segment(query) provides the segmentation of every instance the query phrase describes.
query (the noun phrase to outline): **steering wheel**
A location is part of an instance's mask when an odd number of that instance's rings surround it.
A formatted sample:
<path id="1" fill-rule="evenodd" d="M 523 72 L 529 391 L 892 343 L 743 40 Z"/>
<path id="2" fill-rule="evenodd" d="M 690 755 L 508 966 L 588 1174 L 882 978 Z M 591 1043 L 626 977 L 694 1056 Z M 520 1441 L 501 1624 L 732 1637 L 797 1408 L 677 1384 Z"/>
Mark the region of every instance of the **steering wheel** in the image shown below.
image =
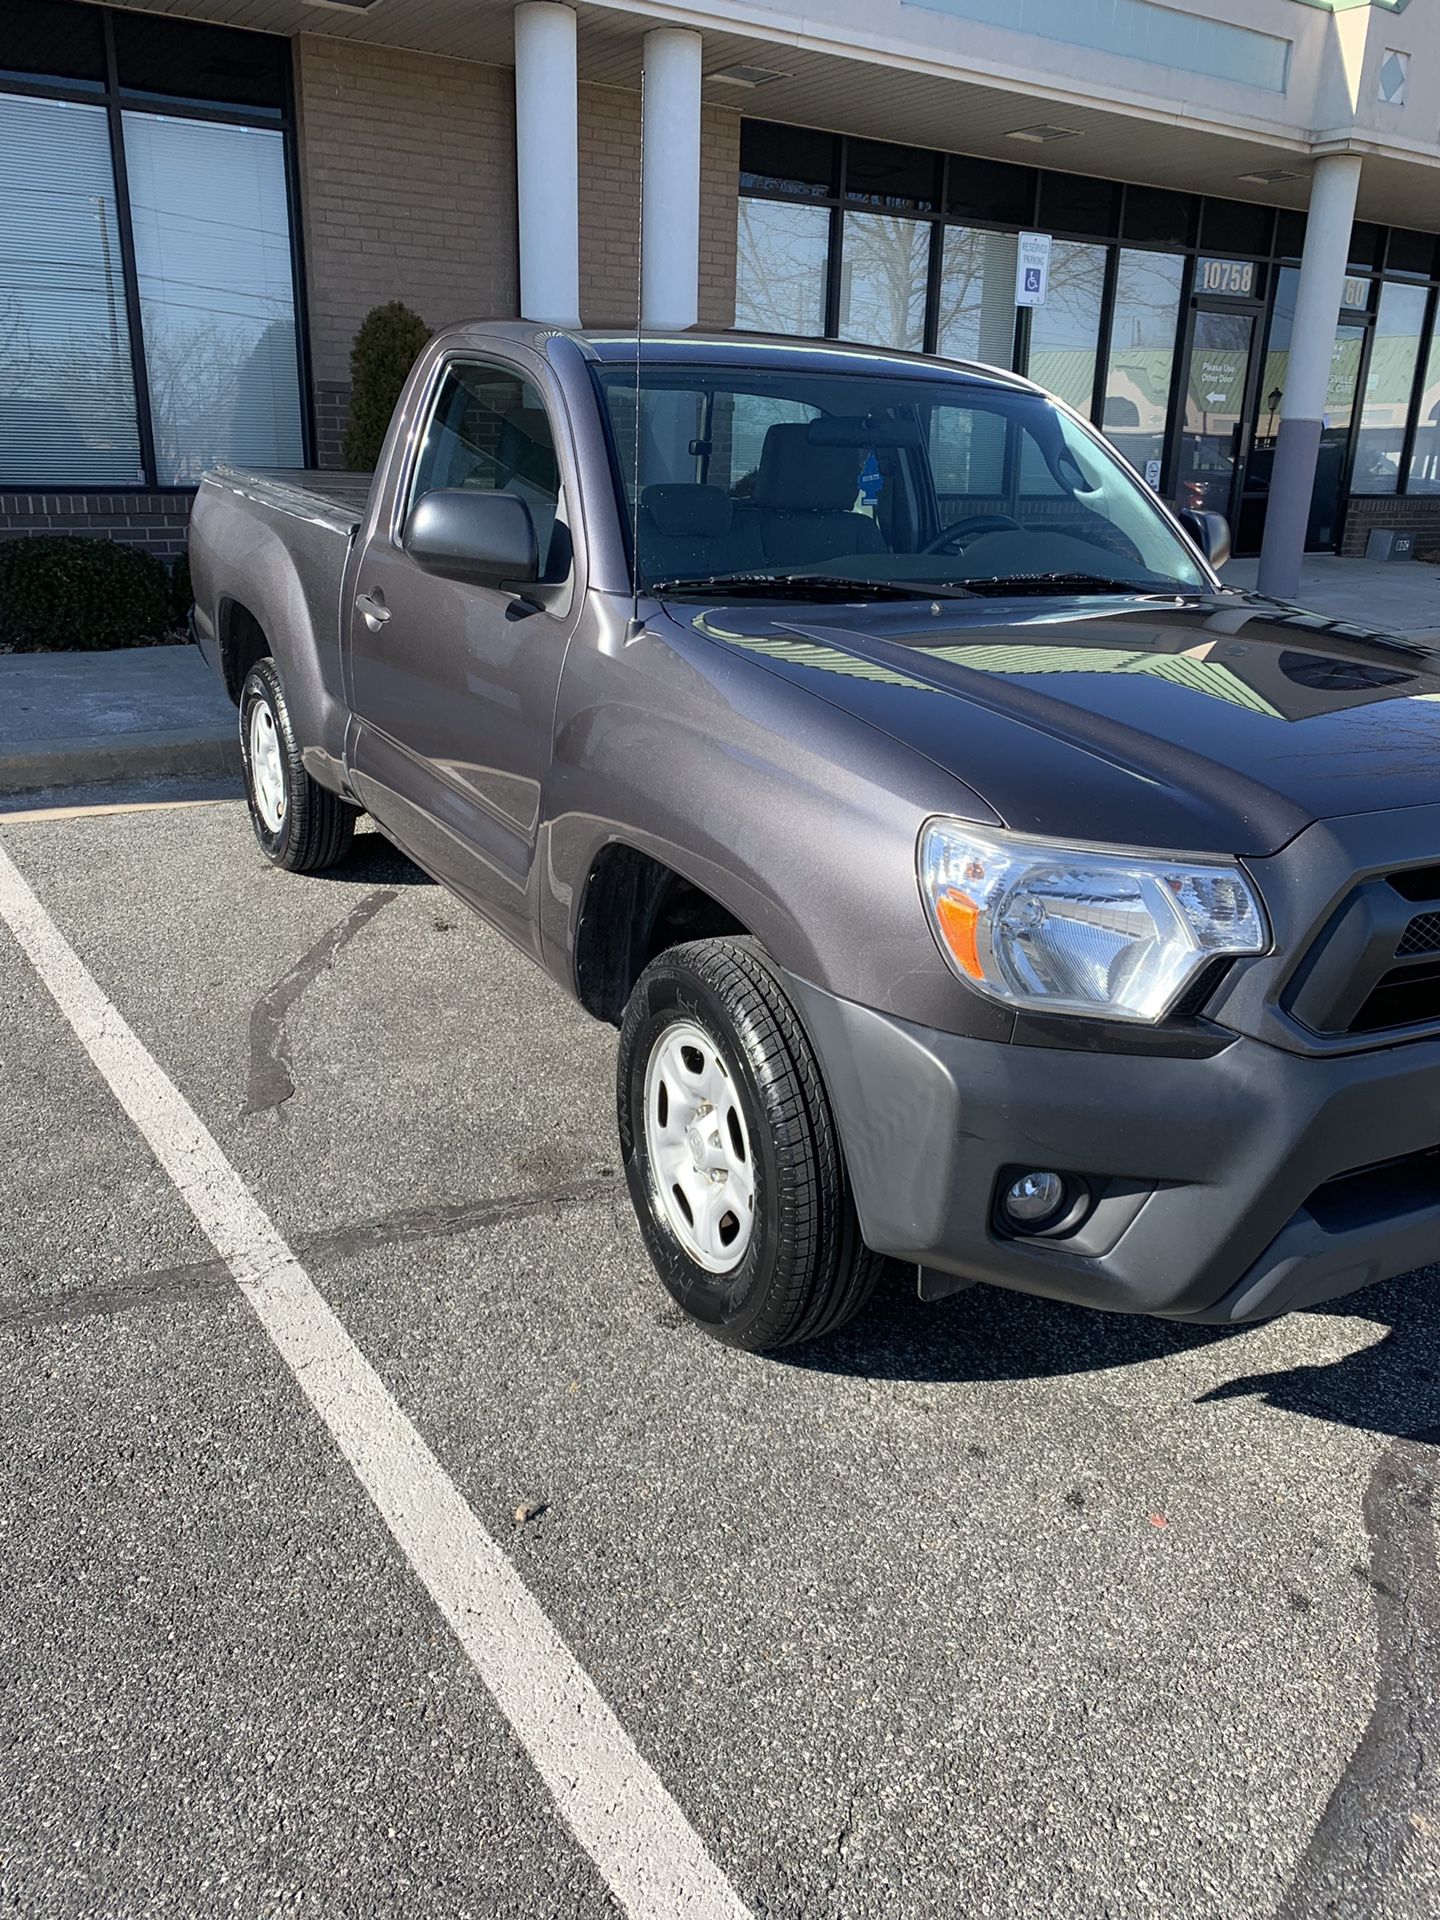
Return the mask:
<path id="1" fill-rule="evenodd" d="M 950 524 L 922 549 L 926 553 L 945 553 L 961 551 L 967 542 L 979 534 L 997 531 L 1026 531 L 1022 524 L 1011 516 L 1000 513 L 987 513 L 971 516 Z"/>

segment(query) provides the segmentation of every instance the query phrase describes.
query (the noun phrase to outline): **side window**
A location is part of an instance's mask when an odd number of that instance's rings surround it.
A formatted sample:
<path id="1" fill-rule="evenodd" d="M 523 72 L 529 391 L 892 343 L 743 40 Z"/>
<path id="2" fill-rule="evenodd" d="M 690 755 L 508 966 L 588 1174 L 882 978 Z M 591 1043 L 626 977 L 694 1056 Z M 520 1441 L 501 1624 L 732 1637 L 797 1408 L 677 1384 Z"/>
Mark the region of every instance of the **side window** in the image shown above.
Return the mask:
<path id="1" fill-rule="evenodd" d="M 985 408 L 938 406 L 931 410 L 928 443 L 933 480 L 944 524 L 1005 501 L 1006 422 L 1000 414 Z"/>
<path id="2" fill-rule="evenodd" d="M 1028 432 L 1022 432 L 1020 439 L 1019 490 L 1023 499 L 1060 499 L 1069 497 L 1066 489 L 1051 470 L 1040 447 Z"/>
<path id="3" fill-rule="evenodd" d="M 556 538 L 557 519 L 562 523 L 559 470 L 553 435 L 539 390 L 521 375 L 503 367 L 477 362 L 459 362 L 449 365 L 438 390 L 416 462 L 407 511 L 429 492 L 443 489 L 470 488 L 512 492 L 529 506 L 535 526 L 542 577 L 550 577 L 552 561 L 562 577 L 569 561 L 569 540 Z"/>

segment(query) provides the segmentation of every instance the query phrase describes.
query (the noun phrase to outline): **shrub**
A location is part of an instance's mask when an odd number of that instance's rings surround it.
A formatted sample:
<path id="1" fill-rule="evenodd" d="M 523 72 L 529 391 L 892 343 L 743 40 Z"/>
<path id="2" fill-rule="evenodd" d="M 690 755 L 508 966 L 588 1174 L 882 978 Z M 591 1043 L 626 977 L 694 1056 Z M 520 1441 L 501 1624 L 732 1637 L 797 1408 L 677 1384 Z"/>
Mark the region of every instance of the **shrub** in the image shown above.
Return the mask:
<path id="1" fill-rule="evenodd" d="M 166 639 L 172 623 L 170 577 L 162 561 L 142 549 L 88 536 L 37 536 L 0 540 L 0 653 L 87 650 L 152 644 Z"/>
<path id="2" fill-rule="evenodd" d="M 172 563 L 170 571 L 171 603 L 171 619 L 174 626 L 181 629 L 186 628 L 194 597 L 187 555 L 182 552 Z"/>
<path id="3" fill-rule="evenodd" d="M 411 367 L 430 336 L 424 320 L 399 301 L 371 309 L 358 331 L 351 352 L 352 381 L 349 418 L 344 445 L 345 466 L 358 471 L 375 468 L 388 425 Z"/>

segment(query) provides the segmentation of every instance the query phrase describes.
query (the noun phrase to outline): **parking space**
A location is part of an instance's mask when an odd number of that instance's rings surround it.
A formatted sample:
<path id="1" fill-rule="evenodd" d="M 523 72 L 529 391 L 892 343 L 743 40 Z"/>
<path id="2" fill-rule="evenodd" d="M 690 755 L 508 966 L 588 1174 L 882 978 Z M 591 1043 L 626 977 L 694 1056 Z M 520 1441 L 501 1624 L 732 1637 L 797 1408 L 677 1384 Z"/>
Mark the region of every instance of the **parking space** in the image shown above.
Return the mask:
<path id="1" fill-rule="evenodd" d="M 779 1358 L 731 1354 L 684 1326 L 651 1274 L 631 1221 L 613 1135 L 613 1038 L 370 833 L 334 877 L 298 880 L 262 864 L 237 801 L 0 825 L 0 843 L 101 989 L 196 1112 L 487 1534 L 495 1541 L 746 1910 L 791 1920 L 947 1915 L 1139 1920 L 1429 1916 L 1440 1910 L 1440 1594 L 1430 1497 L 1440 1406 L 1440 1308 L 1433 1271 L 1306 1316 L 1227 1334 L 1104 1317 L 980 1289 L 926 1309 L 898 1283 L 836 1340 Z M 565 1823 L 524 1731 L 495 1701 L 244 1298 L 5 926 L 0 925 L 0 1179 L 10 1205 L 0 1264 L 3 1562 L 0 1890 L 22 1914 L 367 1913 L 581 1916 L 627 1909 L 603 1856 Z"/>

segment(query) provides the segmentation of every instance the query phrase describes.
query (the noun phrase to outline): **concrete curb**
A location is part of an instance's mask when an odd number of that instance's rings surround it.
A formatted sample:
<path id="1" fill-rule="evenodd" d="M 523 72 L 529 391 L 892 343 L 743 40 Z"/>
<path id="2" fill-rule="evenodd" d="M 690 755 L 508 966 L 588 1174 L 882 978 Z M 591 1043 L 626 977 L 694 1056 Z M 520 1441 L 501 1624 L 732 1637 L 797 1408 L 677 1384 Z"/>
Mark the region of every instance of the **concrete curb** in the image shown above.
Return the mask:
<path id="1" fill-rule="evenodd" d="M 199 734 L 166 730 L 117 734 L 108 738 L 84 737 L 15 743 L 0 753 L 0 794 L 129 780 L 185 776 L 239 775 L 242 766 L 238 730 L 232 728 L 223 733 Z"/>

